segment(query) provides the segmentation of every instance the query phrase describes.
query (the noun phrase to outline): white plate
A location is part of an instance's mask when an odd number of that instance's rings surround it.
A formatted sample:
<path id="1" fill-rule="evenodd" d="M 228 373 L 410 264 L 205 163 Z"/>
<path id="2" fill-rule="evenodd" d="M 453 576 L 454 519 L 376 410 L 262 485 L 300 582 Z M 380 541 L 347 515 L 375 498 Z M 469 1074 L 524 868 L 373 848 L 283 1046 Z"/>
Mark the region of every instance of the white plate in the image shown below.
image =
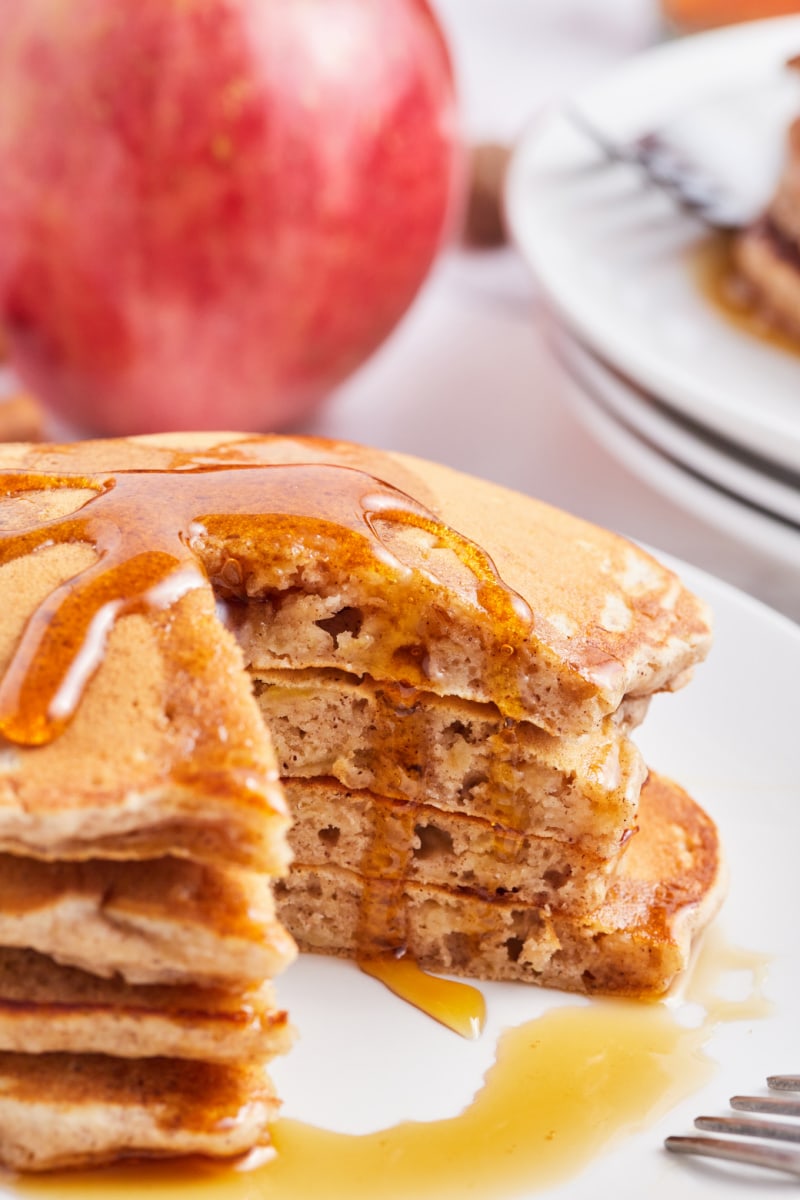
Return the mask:
<path id="1" fill-rule="evenodd" d="M 583 423 L 604 447 L 646 483 L 701 520 L 796 572 L 800 588 L 800 531 L 792 524 L 771 515 L 722 489 L 681 465 L 657 447 L 641 438 L 635 430 L 623 423 L 607 405 L 604 395 L 594 389 L 584 374 L 562 356 L 563 378 L 566 396 Z"/>
<path id="2" fill-rule="evenodd" d="M 624 425 L 664 455 L 736 498 L 740 498 L 769 515 L 792 523 L 800 536 L 800 474 L 778 468 L 766 461 L 759 459 L 681 416 L 652 396 L 638 388 L 581 344 L 563 326 L 554 326 L 550 331 L 551 345 L 562 362 L 601 404 Z"/>
<path id="3" fill-rule="evenodd" d="M 534 125 L 519 144 L 511 165 L 506 199 L 512 233 L 551 304 L 584 341 L 646 389 L 680 411 L 782 464 L 800 470 L 800 359 L 740 332 L 704 298 L 692 274 L 691 255 L 703 235 L 697 222 L 679 213 L 667 197 L 645 187 L 633 168 L 602 165 L 598 150 L 556 111 Z M 754 210 L 768 198 L 779 170 L 787 122 L 800 110 L 800 86 L 781 65 L 800 50 L 800 17 L 754 23 L 673 43 L 647 53 L 575 97 L 575 104 L 611 137 L 623 139 L 660 129 L 737 190 L 749 196 Z"/>
<path id="4" fill-rule="evenodd" d="M 710 658 L 685 692 L 656 699 L 638 739 L 650 764 L 682 781 L 717 819 L 730 866 L 732 886 L 718 923 L 728 941 L 772 956 L 767 987 L 775 1006 L 769 1018 L 721 1025 L 705 1050 L 718 1064 L 711 1082 L 663 1118 L 592 1161 L 585 1170 L 548 1194 L 576 1200 L 612 1195 L 619 1200 L 675 1200 L 725 1200 L 731 1195 L 731 1175 L 669 1156 L 661 1149 L 664 1135 L 689 1131 L 692 1116 L 700 1111 L 722 1112 L 734 1091 L 760 1090 L 767 1072 L 796 1069 L 796 1019 L 800 972 L 796 916 L 800 905 L 800 878 L 796 858 L 800 834 L 797 758 L 797 682 L 800 677 L 800 629 L 739 592 L 691 568 L 677 564 L 685 581 L 709 601 L 716 615 L 716 642 Z M 274 1070 L 287 1115 L 344 1132 L 365 1132 L 408 1118 L 430 1120 L 456 1113 L 469 1103 L 492 1059 L 499 1030 L 576 1000 L 518 985 L 485 985 L 490 1022 L 481 1040 L 467 1044 L 400 1002 L 350 964 L 308 956 L 280 980 L 279 993 L 302 1033 L 298 1045 Z M 274 1200 L 299 1200 L 268 1191 L 264 1182 L 235 1195 Z M 348 1194 L 347 1179 L 331 1179 L 317 1200 Z M 473 1200 L 505 1200 L 503 1191 L 468 1191 Z M 0 1183 L 0 1196 L 17 1199 L 27 1193 Z M 529 1199 L 539 1194 L 534 1176 L 520 1195 Z M 433 1200 L 436 1195 L 421 1188 L 412 1200 Z M 53 1183 L 46 1194 L 56 1200 L 62 1191 Z M 189 1199 L 190 1188 L 165 1193 Z M 382 1200 L 380 1187 L 370 1200 Z"/>

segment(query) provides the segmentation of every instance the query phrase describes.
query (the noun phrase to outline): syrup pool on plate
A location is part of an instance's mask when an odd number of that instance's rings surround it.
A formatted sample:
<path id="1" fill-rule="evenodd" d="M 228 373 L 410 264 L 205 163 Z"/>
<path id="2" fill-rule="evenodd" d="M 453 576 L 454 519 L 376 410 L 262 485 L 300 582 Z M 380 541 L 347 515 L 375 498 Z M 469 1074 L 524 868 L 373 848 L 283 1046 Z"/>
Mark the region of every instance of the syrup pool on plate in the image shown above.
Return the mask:
<path id="1" fill-rule="evenodd" d="M 142 1164 L 14 1182 L 17 1195 L 45 1200 L 128 1200 L 146 1193 L 148 1200 L 356 1200 L 461 1200 L 466 1195 L 496 1199 L 533 1194 L 577 1175 L 597 1157 L 632 1134 L 641 1132 L 712 1078 L 715 1067 L 702 1050 L 719 1021 L 760 1019 L 769 1012 L 761 990 L 767 962 L 764 956 L 730 946 L 710 930 L 685 989 L 684 1000 L 701 1008 L 702 1020 L 689 1026 L 679 1019 L 682 1003 L 594 1000 L 557 1007 L 500 1035 L 495 1060 L 475 1096 L 460 1114 L 431 1122 L 409 1121 L 365 1135 L 336 1134 L 290 1118 L 277 1121 L 271 1131 L 278 1154 L 257 1167 L 220 1168 L 194 1162 Z M 748 973 L 749 993 L 734 1002 L 724 999 L 719 985 L 729 972 Z"/>

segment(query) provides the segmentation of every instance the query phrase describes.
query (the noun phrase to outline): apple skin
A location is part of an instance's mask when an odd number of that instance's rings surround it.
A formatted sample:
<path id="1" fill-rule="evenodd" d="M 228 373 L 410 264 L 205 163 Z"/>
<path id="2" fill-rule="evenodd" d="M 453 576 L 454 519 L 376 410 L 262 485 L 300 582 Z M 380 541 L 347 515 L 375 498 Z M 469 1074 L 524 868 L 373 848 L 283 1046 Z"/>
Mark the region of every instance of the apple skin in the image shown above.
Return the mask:
<path id="1" fill-rule="evenodd" d="M 461 159 L 452 73 L 444 39 L 425 0 L 3 0 L 0 12 L 0 315 L 15 368 L 46 404 L 78 431 L 108 434 L 222 427 L 261 430 L 296 424 L 379 345 L 411 302 L 438 251 L 460 201 Z"/>

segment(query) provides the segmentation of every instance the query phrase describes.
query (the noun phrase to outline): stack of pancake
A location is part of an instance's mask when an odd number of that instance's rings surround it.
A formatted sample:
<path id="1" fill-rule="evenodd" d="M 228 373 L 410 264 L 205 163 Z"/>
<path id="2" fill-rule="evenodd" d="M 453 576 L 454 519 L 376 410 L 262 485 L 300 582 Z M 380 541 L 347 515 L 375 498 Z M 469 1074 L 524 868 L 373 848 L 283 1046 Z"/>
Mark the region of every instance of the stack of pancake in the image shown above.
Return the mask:
<path id="1" fill-rule="evenodd" d="M 765 212 L 741 234 L 736 237 L 733 244 L 734 259 L 740 283 L 744 285 L 747 300 L 756 307 L 766 326 L 781 329 L 794 338 L 800 338 L 800 118 L 791 124 L 788 132 L 785 163 L 775 192 Z M 796 70 L 800 67 L 800 58 L 794 58 L 788 65 Z"/>
<path id="2" fill-rule="evenodd" d="M 18 557 L 27 533 L 75 502 L 78 493 L 18 488 L 4 475 L 0 545 L 0 659 L 5 673 L 0 690 L 0 713 L 6 737 L 0 763 L 0 1159 L 14 1169 L 36 1169 L 101 1162 L 127 1155 L 201 1154 L 228 1157 L 265 1142 L 277 1106 L 264 1065 L 291 1042 L 287 1015 L 277 1007 L 270 979 L 293 958 L 294 944 L 275 919 L 270 880 L 287 865 L 285 808 L 271 752 L 232 638 L 219 627 L 210 590 L 191 589 L 164 608 L 119 615 L 92 678 L 76 678 L 81 651 L 104 631 L 89 630 L 86 645 L 72 644 L 71 671 L 53 700 L 46 679 L 78 627 L 68 607 L 50 611 L 40 654 L 23 657 L 37 634 L 35 612 L 45 597 L 68 599 L 62 584 L 90 568 L 94 555 L 86 544 L 48 544 Z"/>
<path id="3" fill-rule="evenodd" d="M 519 979 L 588 991 L 659 995 L 686 962 L 693 935 L 709 917 L 720 893 L 719 849 L 713 824 L 678 787 L 648 774 L 629 737 L 654 692 L 682 685 L 709 644 L 708 614 L 671 573 L 633 545 L 543 504 L 419 460 L 311 439 L 177 435 L 58 446 L 0 448 L 0 730 L 5 738 L 0 765 L 0 946 L 0 1158 L 22 1168 L 101 1160 L 127 1153 L 236 1153 L 263 1142 L 275 1102 L 262 1064 L 287 1043 L 287 1026 L 266 981 L 290 959 L 293 947 L 272 906 L 303 948 L 363 958 L 406 953 L 425 966 L 481 977 Z M 287 878 L 287 825 L 271 734 L 294 822 L 289 837 L 295 860 Z"/>
<path id="4" fill-rule="evenodd" d="M 632 544 L 543 504 L 421 460 L 341 446 L 307 445 L 259 452 L 319 456 L 389 481 L 427 506 L 429 518 L 392 515 L 391 500 L 373 501 L 380 544 L 420 577 L 412 584 L 398 572 L 382 590 L 350 573 L 310 597 L 299 590 L 238 614 L 237 629 L 266 723 L 272 732 L 293 819 L 293 871 L 276 886 L 279 913 L 301 948 L 357 957 L 407 953 L 424 967 L 483 978 L 524 980 L 581 991 L 661 995 L 686 963 L 694 929 L 704 924 L 720 899 L 721 873 L 715 826 L 678 786 L 649 773 L 628 734 L 644 716 L 653 692 L 681 687 L 710 644 L 709 614 L 672 573 Z"/>

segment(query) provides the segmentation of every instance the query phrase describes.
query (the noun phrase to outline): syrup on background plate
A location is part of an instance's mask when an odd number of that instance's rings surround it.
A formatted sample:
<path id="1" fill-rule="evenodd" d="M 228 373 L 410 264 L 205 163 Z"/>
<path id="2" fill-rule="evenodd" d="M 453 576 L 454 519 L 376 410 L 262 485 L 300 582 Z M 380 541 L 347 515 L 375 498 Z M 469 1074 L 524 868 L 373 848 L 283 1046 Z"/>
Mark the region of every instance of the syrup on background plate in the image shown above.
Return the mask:
<path id="1" fill-rule="evenodd" d="M 800 355 L 800 342 L 767 320 L 756 304 L 750 292 L 738 276 L 733 259 L 731 235 L 716 234 L 704 240 L 695 252 L 693 264 L 696 278 L 703 293 L 717 311 L 737 329 L 751 337 L 796 356 Z"/>
<path id="2" fill-rule="evenodd" d="M 429 1123 L 408 1121 L 364 1136 L 334 1133 L 288 1118 L 277 1120 L 271 1132 L 277 1153 L 259 1166 L 219 1167 L 194 1161 L 138 1164 L 13 1181 L 16 1194 L 34 1200 L 126 1200 L 146 1194 L 150 1200 L 317 1200 L 452 1200 L 470 1196 L 494 1200 L 532 1194 L 576 1176 L 600 1154 L 647 1127 L 711 1080 L 715 1066 L 702 1050 L 719 1021 L 762 1019 L 770 1010 L 761 990 L 768 960 L 763 956 L 725 944 L 713 928 L 706 936 L 682 999 L 703 1009 L 703 1019 L 690 1027 L 679 1020 L 680 1003 L 597 1000 L 556 1008 L 500 1035 L 495 1061 L 476 1095 L 459 1115 Z M 747 996 L 734 1001 L 725 999 L 719 986 L 729 972 L 747 972 L 752 982 Z M 354 1080 L 342 1080 L 343 1105 Z M 436 994 L 436 982 L 425 985 L 426 994 Z M 426 997 L 409 988 L 411 1002 Z M 444 1009 L 454 993 L 444 988 Z M 376 1086 L 391 1087 L 391 1080 L 382 1080 Z"/>

